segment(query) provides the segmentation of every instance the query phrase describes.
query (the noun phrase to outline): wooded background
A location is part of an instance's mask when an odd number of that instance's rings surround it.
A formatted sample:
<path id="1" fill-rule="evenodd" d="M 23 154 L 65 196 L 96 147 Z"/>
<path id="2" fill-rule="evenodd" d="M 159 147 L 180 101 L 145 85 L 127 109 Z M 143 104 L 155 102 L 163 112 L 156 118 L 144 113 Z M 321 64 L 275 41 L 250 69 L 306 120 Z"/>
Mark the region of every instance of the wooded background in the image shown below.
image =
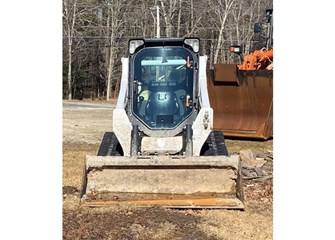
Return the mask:
<path id="1" fill-rule="evenodd" d="M 238 57 L 228 51 L 230 45 L 243 44 L 245 54 L 255 49 L 259 49 L 265 45 L 267 28 L 263 29 L 263 33 L 254 33 L 253 29 L 256 22 L 262 22 L 265 16 L 265 10 L 272 7 L 272 0 L 139 0 L 63 0 L 63 99 L 69 99 L 96 98 L 108 100 L 117 96 L 121 77 L 121 57 L 127 56 L 127 45 L 129 39 L 139 37 L 152 38 L 159 37 L 200 37 L 200 55 L 208 55 L 208 68 L 212 68 L 214 63 L 240 63 Z"/>

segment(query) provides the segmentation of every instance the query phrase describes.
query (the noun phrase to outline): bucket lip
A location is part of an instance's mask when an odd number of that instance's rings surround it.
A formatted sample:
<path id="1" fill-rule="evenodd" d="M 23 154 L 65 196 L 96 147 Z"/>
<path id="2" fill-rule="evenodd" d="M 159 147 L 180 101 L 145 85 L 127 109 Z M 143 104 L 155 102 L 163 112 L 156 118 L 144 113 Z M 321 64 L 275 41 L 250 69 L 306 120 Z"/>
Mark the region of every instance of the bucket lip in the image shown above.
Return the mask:
<path id="1" fill-rule="evenodd" d="M 196 168 L 215 167 L 219 168 L 224 167 L 230 167 L 238 170 L 240 163 L 240 159 L 239 155 L 223 156 L 169 156 L 155 156 L 157 155 L 149 156 L 91 156 L 87 155 L 86 157 L 85 166 L 86 170 L 93 168 L 106 168 L 111 167 L 115 168 L 130 167 L 140 167 L 144 168 L 161 167 L 194 167 Z"/>
<path id="2" fill-rule="evenodd" d="M 90 201 L 86 199 L 80 202 L 80 205 L 84 207 L 104 207 L 122 205 L 132 205 L 138 207 L 149 207 L 158 206 L 166 208 L 194 209 L 229 209 L 244 210 L 245 208 L 244 202 L 237 198 L 193 198 L 185 198 L 183 199 L 162 199 L 136 200 L 122 201 Z"/>

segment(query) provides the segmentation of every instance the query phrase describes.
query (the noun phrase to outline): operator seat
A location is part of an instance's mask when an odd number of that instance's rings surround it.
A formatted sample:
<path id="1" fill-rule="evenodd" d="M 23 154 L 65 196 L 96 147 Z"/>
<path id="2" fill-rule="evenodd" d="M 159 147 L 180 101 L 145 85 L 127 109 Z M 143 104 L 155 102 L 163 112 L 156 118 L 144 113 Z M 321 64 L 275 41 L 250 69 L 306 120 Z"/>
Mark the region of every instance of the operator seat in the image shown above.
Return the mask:
<path id="1" fill-rule="evenodd" d="M 149 125 L 159 127 L 165 127 L 169 128 L 175 125 L 174 122 L 179 121 L 180 115 L 180 106 L 178 102 L 176 94 L 173 92 L 161 91 L 159 92 L 155 92 L 150 95 L 149 99 L 145 108 L 145 112 L 149 122 Z"/>
<path id="2" fill-rule="evenodd" d="M 170 74 L 168 80 L 171 81 L 179 82 L 180 80 L 180 76 L 177 70 L 173 69 Z"/>

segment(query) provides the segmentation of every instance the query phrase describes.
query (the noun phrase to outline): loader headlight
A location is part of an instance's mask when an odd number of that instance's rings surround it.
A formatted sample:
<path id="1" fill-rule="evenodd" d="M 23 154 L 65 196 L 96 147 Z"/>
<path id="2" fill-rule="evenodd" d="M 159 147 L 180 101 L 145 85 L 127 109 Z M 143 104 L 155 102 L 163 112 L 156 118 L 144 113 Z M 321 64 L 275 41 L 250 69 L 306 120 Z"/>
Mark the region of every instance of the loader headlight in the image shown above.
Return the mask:
<path id="1" fill-rule="evenodd" d="M 197 52 L 195 53 L 199 52 L 199 39 L 197 38 L 186 38 L 184 41 L 184 43 L 192 47 L 194 52 Z"/>
<path id="2" fill-rule="evenodd" d="M 234 46 L 230 46 L 229 48 L 229 51 L 232 53 L 241 54 L 242 52 L 242 46 L 238 45 Z"/>
<path id="3" fill-rule="evenodd" d="M 133 39 L 135 40 L 130 40 L 129 43 L 129 53 L 132 54 L 133 54 L 138 47 L 144 44 L 144 40 L 140 39 Z"/>

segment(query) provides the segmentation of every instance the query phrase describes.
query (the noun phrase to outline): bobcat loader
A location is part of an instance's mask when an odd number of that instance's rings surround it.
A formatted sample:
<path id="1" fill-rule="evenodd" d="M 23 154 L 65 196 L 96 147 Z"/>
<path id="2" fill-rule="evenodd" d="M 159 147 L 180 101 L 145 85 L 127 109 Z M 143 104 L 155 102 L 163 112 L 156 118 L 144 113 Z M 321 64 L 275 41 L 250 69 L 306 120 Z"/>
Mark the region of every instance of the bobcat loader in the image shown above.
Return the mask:
<path id="1" fill-rule="evenodd" d="M 206 68 L 207 56 L 199 56 L 199 38 L 187 38 L 183 39 L 171 38 L 157 39 L 131 39 L 128 44 L 129 56 L 122 59 L 122 71 L 120 91 L 116 107 L 113 111 L 113 131 L 105 134 L 99 150 L 97 156 L 86 156 L 81 195 L 81 204 L 87 206 L 102 206 L 118 204 L 132 204 L 138 206 L 160 206 L 172 208 L 221 208 L 244 209 L 240 160 L 238 155 L 228 155 L 222 132 L 213 132 L 213 110 L 210 106 L 207 89 Z"/>

